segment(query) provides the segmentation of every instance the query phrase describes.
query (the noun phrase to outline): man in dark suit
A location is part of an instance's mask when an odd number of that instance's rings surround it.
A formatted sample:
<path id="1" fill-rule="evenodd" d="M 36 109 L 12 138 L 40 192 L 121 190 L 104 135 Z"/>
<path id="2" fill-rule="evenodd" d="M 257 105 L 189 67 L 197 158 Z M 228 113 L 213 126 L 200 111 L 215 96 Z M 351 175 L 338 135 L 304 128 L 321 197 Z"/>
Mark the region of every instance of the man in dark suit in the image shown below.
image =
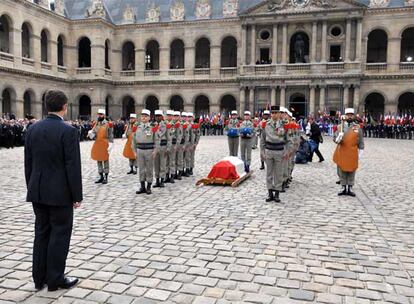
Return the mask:
<path id="1" fill-rule="evenodd" d="M 309 162 L 312 162 L 313 156 L 315 152 L 319 158 L 319 162 L 323 162 L 324 158 L 319 150 L 319 144 L 321 143 L 322 135 L 319 126 L 315 121 L 313 117 L 309 118 L 310 130 L 310 134 L 308 134 L 310 138 L 314 143 L 316 147 L 313 151 L 311 149 L 311 153 L 309 157 Z"/>
<path id="2" fill-rule="evenodd" d="M 50 91 L 46 93 L 45 103 L 49 114 L 47 118 L 31 126 L 28 131 L 25 144 L 25 174 L 27 186 L 27 201 L 32 203 L 35 215 L 35 236 L 33 250 L 33 265 L 32 272 L 36 290 L 41 290 L 47 283 L 49 291 L 54 291 L 60 288 L 67 289 L 77 284 L 78 279 L 64 277 L 65 266 L 69 248 L 73 222 L 73 208 L 79 208 L 83 199 L 82 188 L 81 163 L 78 130 L 63 121 L 64 116 L 67 112 L 67 98 L 63 92 L 57 91 Z"/>

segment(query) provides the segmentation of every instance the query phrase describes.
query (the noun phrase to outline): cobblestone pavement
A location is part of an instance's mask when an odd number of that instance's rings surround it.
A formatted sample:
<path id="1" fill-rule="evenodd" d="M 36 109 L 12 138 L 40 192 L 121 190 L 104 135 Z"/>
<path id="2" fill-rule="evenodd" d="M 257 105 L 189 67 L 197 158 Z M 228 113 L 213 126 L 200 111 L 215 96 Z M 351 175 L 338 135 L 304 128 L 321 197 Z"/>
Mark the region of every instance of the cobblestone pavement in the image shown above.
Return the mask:
<path id="1" fill-rule="evenodd" d="M 48 293 L 44 290 L 35 294 L 31 277 L 31 253 L 33 234 L 33 218 L 31 204 L 24 203 L 25 189 L 23 174 L 23 149 L 0 150 L 0 303 L 158 303 L 162 302 L 207 304 L 212 303 L 338 303 L 346 304 L 391 303 L 414 304 L 414 191 L 413 182 L 414 156 L 414 141 L 367 139 L 361 169 L 357 175 L 356 198 L 339 198 L 336 171 L 331 159 L 334 146 L 328 138 L 321 148 L 327 159 L 324 163 L 314 163 L 296 167 L 293 184 L 287 194 L 282 195 L 283 204 L 265 203 L 266 194 L 264 172 L 258 170 L 258 150 L 253 153 L 255 175 L 238 188 L 194 186 L 197 179 L 206 176 L 214 163 L 227 154 L 226 138 L 222 137 L 208 137 L 201 140 L 198 150 L 196 175 L 163 189 L 155 189 L 152 196 L 137 196 L 138 176 L 126 176 L 128 162 L 120 156 L 124 142 L 117 140 L 113 155 L 109 184 L 96 186 L 93 182 L 96 176 L 96 164 L 89 159 L 90 143 L 82 144 L 85 201 L 83 207 L 76 212 L 75 226 L 67 268 L 68 275 L 81 278 L 81 283 L 73 290 Z"/>

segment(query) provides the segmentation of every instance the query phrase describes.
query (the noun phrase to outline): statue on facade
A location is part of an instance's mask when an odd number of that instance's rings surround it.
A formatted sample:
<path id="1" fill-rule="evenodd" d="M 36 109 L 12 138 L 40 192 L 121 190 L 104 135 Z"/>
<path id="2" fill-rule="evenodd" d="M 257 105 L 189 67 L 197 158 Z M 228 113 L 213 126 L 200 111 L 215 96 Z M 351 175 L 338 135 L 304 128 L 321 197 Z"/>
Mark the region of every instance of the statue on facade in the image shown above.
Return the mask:
<path id="1" fill-rule="evenodd" d="M 295 39 L 294 44 L 294 49 L 295 63 L 305 63 L 305 42 L 301 34 L 298 34 Z"/>
<path id="2" fill-rule="evenodd" d="M 135 23 L 136 19 L 136 16 L 133 8 L 130 7 L 129 4 L 128 4 L 123 13 L 123 22 L 124 24 L 128 24 Z"/>
<path id="3" fill-rule="evenodd" d="M 87 9 L 86 16 L 86 17 L 91 18 L 105 18 L 105 9 L 102 0 L 92 0 L 92 2 L 91 6 Z"/>
<path id="4" fill-rule="evenodd" d="M 283 8 L 286 2 L 286 0 L 272 0 L 268 1 L 268 10 L 271 11 L 272 11 Z"/>

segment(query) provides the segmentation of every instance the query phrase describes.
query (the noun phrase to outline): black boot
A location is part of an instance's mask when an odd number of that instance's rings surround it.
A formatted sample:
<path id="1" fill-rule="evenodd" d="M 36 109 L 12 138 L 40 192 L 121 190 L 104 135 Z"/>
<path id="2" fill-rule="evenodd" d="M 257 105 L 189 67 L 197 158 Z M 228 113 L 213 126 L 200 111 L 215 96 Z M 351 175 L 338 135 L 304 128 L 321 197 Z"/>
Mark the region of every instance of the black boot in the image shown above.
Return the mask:
<path id="1" fill-rule="evenodd" d="M 190 175 L 188 173 L 188 169 L 184 169 L 184 171 L 182 171 L 182 176 L 185 177 L 189 177 Z"/>
<path id="2" fill-rule="evenodd" d="M 166 175 L 165 183 L 170 183 L 171 181 L 170 176 L 171 175 L 167 174 Z"/>
<path id="3" fill-rule="evenodd" d="M 286 192 L 285 187 L 285 182 L 283 182 L 282 185 L 282 190 L 279 192 L 284 193 Z"/>
<path id="4" fill-rule="evenodd" d="M 170 183 L 175 183 L 174 179 L 176 178 L 176 174 L 171 174 L 170 177 Z"/>
<path id="5" fill-rule="evenodd" d="M 189 171 L 189 175 L 192 176 L 193 174 L 193 168 L 190 168 Z"/>
<path id="6" fill-rule="evenodd" d="M 152 194 L 151 187 L 152 183 L 147 183 L 146 193 L 149 195 Z"/>
<path id="7" fill-rule="evenodd" d="M 159 188 L 160 186 L 160 179 L 158 178 L 156 178 L 156 185 L 155 183 L 154 188 Z"/>
<path id="8" fill-rule="evenodd" d="M 352 186 L 349 185 L 348 187 L 347 194 L 349 196 L 354 197 L 357 195 L 353 192 L 352 191 Z"/>
<path id="9" fill-rule="evenodd" d="M 245 167 L 245 172 L 248 173 L 250 172 L 250 165 L 246 164 Z"/>
<path id="10" fill-rule="evenodd" d="M 337 181 L 336 184 L 339 185 L 340 185 L 340 181 Z"/>
<path id="11" fill-rule="evenodd" d="M 126 174 L 130 175 L 128 174 L 133 174 L 134 172 L 134 167 L 132 166 L 130 166 L 130 171 Z"/>
<path id="12" fill-rule="evenodd" d="M 160 180 L 160 186 L 161 188 L 165 187 L 164 180 L 162 177 Z"/>
<path id="13" fill-rule="evenodd" d="M 100 178 L 94 182 L 96 183 L 94 184 L 98 184 L 103 182 L 104 181 L 104 177 L 103 173 L 100 173 Z"/>
<path id="14" fill-rule="evenodd" d="M 275 191 L 274 196 L 274 201 L 278 203 L 282 201 L 280 199 L 279 196 L 279 191 Z"/>
<path id="15" fill-rule="evenodd" d="M 182 171 L 178 171 L 178 173 L 176 175 L 175 179 L 180 180 L 182 180 Z"/>
<path id="16" fill-rule="evenodd" d="M 137 175 L 137 167 L 134 167 L 133 174 L 136 175 Z"/>
<path id="17" fill-rule="evenodd" d="M 265 168 L 264 162 L 262 160 L 260 170 L 264 170 Z"/>
<path id="18" fill-rule="evenodd" d="M 289 187 L 289 183 L 287 179 L 284 184 L 285 184 L 285 188 L 288 189 Z"/>
<path id="19" fill-rule="evenodd" d="M 274 195 L 273 190 L 268 190 L 268 198 L 267 196 L 266 202 L 272 202 L 274 199 Z"/>
<path id="20" fill-rule="evenodd" d="M 136 194 L 141 194 L 146 193 L 145 184 L 145 182 L 141 182 L 141 187 L 137 192 L 136 190 Z"/>
<path id="21" fill-rule="evenodd" d="M 108 176 L 107 172 L 104 176 L 104 181 L 103 179 L 102 184 L 107 184 L 108 182 Z"/>
<path id="22" fill-rule="evenodd" d="M 343 186 L 343 190 L 337 194 L 339 195 L 337 196 L 343 196 L 347 195 L 347 190 L 346 186 Z"/>

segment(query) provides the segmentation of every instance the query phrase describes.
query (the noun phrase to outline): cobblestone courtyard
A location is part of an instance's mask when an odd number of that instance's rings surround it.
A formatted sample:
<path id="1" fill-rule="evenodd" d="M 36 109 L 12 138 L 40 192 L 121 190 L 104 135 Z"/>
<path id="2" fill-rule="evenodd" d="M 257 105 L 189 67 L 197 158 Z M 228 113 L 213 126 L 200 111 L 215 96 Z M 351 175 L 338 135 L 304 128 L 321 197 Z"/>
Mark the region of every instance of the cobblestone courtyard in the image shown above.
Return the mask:
<path id="1" fill-rule="evenodd" d="M 259 151 L 253 153 L 255 176 L 236 189 L 220 187 L 194 187 L 196 180 L 205 176 L 215 162 L 227 154 L 227 146 L 225 137 L 203 137 L 198 148 L 196 175 L 162 189 L 155 189 L 152 196 L 137 196 L 138 176 L 126 176 L 128 162 L 121 157 L 124 141 L 117 141 L 112 156 L 109 184 L 96 186 L 93 182 L 96 176 L 96 164 L 89 159 L 91 143 L 82 143 L 84 188 L 85 198 L 82 208 L 75 212 L 75 223 L 67 269 L 68 275 L 81 278 L 81 283 L 72 290 L 49 293 L 45 290 L 35 293 L 31 275 L 31 256 L 33 233 L 33 217 L 31 205 L 25 202 L 25 185 L 23 175 L 23 149 L 0 150 L 0 303 L 158 303 L 162 302 L 207 304 L 214 303 L 340 303 L 344 304 L 393 303 L 414 304 L 414 187 L 412 183 L 414 164 L 414 141 L 382 140 L 368 139 L 360 170 L 357 175 L 356 198 L 339 198 L 336 171 L 331 159 L 334 146 L 328 138 L 321 149 L 327 160 L 324 164 L 314 163 L 296 167 L 292 186 L 288 193 L 281 196 L 283 204 L 265 203 L 266 194 L 264 171 L 257 171 Z"/>

